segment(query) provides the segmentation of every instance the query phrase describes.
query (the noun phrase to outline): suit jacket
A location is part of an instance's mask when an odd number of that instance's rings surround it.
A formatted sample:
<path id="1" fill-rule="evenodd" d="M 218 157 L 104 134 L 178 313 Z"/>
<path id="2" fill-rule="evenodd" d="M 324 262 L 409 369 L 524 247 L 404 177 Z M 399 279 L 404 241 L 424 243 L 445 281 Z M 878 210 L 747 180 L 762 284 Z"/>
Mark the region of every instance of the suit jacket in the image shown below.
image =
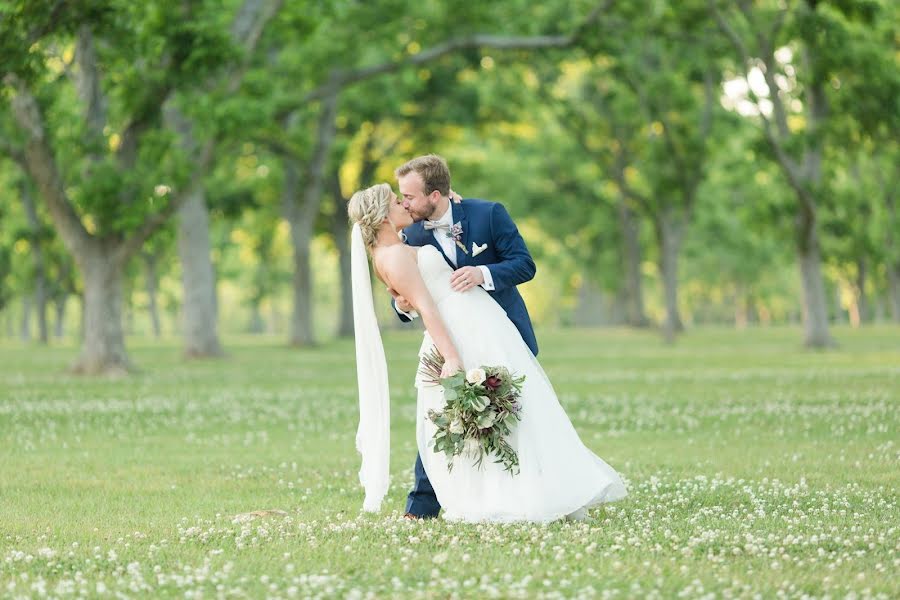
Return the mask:
<path id="1" fill-rule="evenodd" d="M 486 266 L 491 273 L 495 289 L 488 292 L 505 311 L 534 355 L 538 354 L 538 346 L 526 305 L 516 286 L 532 279 L 536 272 L 536 266 L 515 224 L 502 204 L 476 199 L 465 199 L 460 203 L 451 202 L 454 223 L 460 223 L 462 228 L 461 243 L 466 248 L 465 252 L 456 245 L 456 268 L 467 266 Z M 403 230 L 407 244 L 414 246 L 433 245 L 445 256 L 432 231 L 424 229 L 424 222 L 417 222 Z M 473 243 L 480 247 L 486 244 L 486 248 L 473 257 Z M 401 320 L 409 321 L 404 315 L 400 315 Z"/>

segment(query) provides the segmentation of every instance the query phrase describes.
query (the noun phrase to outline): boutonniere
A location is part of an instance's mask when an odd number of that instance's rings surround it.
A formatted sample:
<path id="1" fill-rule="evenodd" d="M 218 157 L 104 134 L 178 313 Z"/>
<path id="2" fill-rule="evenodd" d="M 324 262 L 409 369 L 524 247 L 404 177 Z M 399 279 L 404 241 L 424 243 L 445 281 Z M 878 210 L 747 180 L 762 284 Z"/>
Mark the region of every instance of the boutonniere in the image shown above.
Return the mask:
<path id="1" fill-rule="evenodd" d="M 456 245 L 466 254 L 468 254 L 468 252 L 461 240 L 462 240 L 463 229 L 462 228 L 461 222 L 457 222 L 449 229 L 446 235 L 450 238 L 454 239 Z"/>

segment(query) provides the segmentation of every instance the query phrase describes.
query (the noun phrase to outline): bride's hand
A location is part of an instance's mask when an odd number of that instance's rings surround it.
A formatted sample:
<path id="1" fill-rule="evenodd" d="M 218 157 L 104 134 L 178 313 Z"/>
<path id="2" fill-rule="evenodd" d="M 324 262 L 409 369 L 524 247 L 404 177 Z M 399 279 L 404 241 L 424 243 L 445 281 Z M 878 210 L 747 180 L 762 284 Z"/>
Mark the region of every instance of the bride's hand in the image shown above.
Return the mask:
<path id="1" fill-rule="evenodd" d="M 447 359 L 443 365 L 440 377 L 443 378 L 449 377 L 453 375 L 462 370 L 461 362 L 457 359 Z"/>

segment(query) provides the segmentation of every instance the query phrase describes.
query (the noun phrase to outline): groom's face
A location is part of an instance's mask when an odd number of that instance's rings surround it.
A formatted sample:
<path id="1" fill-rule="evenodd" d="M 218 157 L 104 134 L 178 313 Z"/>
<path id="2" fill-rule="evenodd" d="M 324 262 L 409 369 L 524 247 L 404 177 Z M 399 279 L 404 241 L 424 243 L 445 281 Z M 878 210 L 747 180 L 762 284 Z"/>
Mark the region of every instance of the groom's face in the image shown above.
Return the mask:
<path id="1" fill-rule="evenodd" d="M 415 222 L 432 218 L 441 198 L 440 192 L 436 190 L 426 195 L 422 176 L 412 171 L 398 178 L 398 184 L 403 202 L 403 206 Z"/>

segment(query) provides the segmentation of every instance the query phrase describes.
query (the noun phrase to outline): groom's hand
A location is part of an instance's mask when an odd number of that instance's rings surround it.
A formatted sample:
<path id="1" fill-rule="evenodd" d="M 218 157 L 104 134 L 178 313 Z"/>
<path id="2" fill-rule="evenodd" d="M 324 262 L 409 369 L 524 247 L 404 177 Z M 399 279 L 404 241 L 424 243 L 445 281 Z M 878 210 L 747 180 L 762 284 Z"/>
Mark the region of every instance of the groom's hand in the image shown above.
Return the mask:
<path id="1" fill-rule="evenodd" d="M 451 276 L 451 288 L 458 292 L 464 292 L 469 290 L 484 283 L 484 275 L 479 267 L 467 266 L 457 269 Z"/>
<path id="2" fill-rule="evenodd" d="M 396 308 L 401 311 L 405 313 L 409 313 L 413 311 L 414 307 L 402 296 L 398 294 L 395 290 L 391 288 L 387 288 L 387 290 L 391 295 L 394 299 Z"/>

